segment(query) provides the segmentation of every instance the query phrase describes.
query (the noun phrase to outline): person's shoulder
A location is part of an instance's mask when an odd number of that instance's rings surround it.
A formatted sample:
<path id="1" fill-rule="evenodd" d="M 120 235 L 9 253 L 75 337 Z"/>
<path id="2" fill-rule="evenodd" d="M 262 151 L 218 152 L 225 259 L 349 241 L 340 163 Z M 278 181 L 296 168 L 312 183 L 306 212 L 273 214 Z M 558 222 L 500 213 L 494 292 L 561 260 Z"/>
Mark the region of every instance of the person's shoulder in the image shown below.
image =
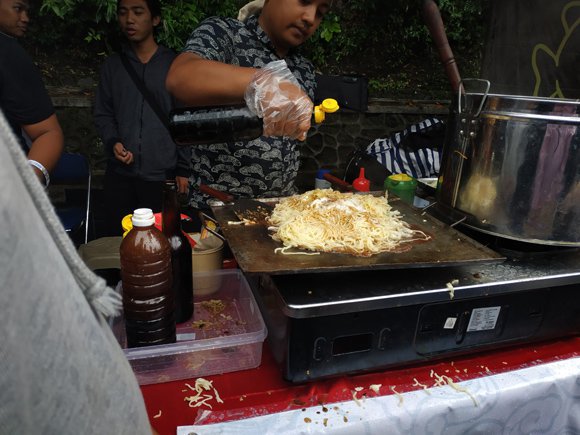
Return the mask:
<path id="1" fill-rule="evenodd" d="M 121 54 L 118 52 L 111 52 L 105 59 L 103 63 L 103 66 L 111 67 L 111 66 L 120 64 L 121 60 Z"/>
<path id="2" fill-rule="evenodd" d="M 0 51 L 4 55 L 10 55 L 13 60 L 21 60 L 28 61 L 32 64 L 32 59 L 24 48 L 16 39 L 3 34 L 0 31 Z"/>
<path id="3" fill-rule="evenodd" d="M 103 62 L 103 64 L 110 64 L 115 63 L 120 61 L 120 53 L 116 51 L 115 52 L 111 52 L 110 54 L 106 56 Z"/>
<path id="4" fill-rule="evenodd" d="M 299 61 L 305 66 L 309 68 L 314 70 L 315 68 L 313 62 L 307 57 L 301 54 L 299 54 L 298 57 Z"/>
<path id="5" fill-rule="evenodd" d="M 229 25 L 235 25 L 233 26 L 243 25 L 243 23 L 236 19 L 231 17 L 214 16 L 210 16 L 202 21 L 200 24 L 209 23 L 225 23 Z"/>
<path id="6" fill-rule="evenodd" d="M 205 19 L 199 24 L 198 28 L 210 27 L 215 28 L 227 29 L 232 30 L 236 30 L 244 27 L 244 23 L 234 18 L 226 17 L 213 16 Z"/>
<path id="7" fill-rule="evenodd" d="M 120 54 L 117 52 L 112 52 L 105 58 L 100 67 L 101 73 L 117 69 L 121 64 Z"/>
<path id="8" fill-rule="evenodd" d="M 19 46 L 20 48 L 20 45 L 16 39 L 16 38 L 7 35 L 1 32 L 0 33 L 0 45 L 3 47 Z"/>
<path id="9" fill-rule="evenodd" d="M 308 58 L 302 54 L 300 54 L 302 53 L 298 51 L 292 54 L 292 64 L 299 68 L 312 71 L 314 74 L 315 68 L 313 62 Z"/>

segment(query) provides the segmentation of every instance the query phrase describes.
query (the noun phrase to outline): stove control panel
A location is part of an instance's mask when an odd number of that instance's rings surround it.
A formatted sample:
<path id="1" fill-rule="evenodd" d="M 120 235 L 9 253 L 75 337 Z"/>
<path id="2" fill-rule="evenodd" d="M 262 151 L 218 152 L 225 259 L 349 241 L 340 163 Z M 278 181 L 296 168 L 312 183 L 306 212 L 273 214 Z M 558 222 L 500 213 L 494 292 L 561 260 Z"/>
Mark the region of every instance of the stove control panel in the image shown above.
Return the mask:
<path id="1" fill-rule="evenodd" d="M 534 335 L 539 328 L 543 319 L 543 308 L 546 304 L 547 293 L 531 291 L 524 299 L 519 295 L 503 295 L 490 298 L 481 298 L 460 300 L 452 302 L 438 303 L 424 305 L 419 312 L 415 337 L 415 348 L 418 354 L 426 356 L 465 348 L 524 339 Z"/>

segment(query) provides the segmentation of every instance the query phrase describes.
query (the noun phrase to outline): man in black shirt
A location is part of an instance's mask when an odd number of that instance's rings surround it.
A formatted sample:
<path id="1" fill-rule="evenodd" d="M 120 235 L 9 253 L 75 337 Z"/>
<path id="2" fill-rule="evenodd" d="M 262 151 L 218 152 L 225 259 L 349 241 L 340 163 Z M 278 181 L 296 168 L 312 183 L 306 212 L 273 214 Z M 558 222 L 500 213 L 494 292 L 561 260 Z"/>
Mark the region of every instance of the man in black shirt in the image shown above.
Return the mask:
<path id="1" fill-rule="evenodd" d="M 94 115 L 96 128 L 104 144 L 108 160 L 104 184 L 106 215 L 105 213 L 106 235 L 122 235 L 121 222 L 124 216 L 139 208 L 149 208 L 156 212 L 161 212 L 164 180 L 173 175 L 188 175 L 188 169 L 187 150 L 177 148 L 157 112 L 161 112 L 162 117 L 167 118 L 173 104 L 173 99 L 165 88 L 165 77 L 176 54 L 156 41 L 155 28 L 161 24 L 161 3 L 157 0 L 119 0 L 117 12 L 119 26 L 126 40 L 121 52 L 112 54 L 101 67 L 99 85 L 96 94 Z M 123 56 L 141 82 L 141 86 L 150 94 L 152 103 L 158 107 L 157 111 L 150 103 L 131 76 L 123 61 Z"/>
<path id="2" fill-rule="evenodd" d="M 40 73 L 31 59 L 16 40 L 25 34 L 29 20 L 28 15 L 29 5 L 28 0 L 0 0 L 0 107 L 14 132 L 20 139 L 22 145 L 37 176 L 46 187 L 49 183 L 49 173 L 59 160 L 64 144 L 64 137 L 51 101 L 44 86 Z M 30 147 L 26 146 L 24 135 L 30 140 Z"/>

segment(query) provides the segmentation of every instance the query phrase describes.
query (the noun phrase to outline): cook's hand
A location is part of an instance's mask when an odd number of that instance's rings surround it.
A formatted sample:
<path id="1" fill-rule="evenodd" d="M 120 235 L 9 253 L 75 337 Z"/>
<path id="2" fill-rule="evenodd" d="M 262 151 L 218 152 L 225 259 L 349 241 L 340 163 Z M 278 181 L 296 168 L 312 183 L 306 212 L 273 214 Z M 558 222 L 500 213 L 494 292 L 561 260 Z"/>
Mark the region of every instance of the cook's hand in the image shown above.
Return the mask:
<path id="1" fill-rule="evenodd" d="M 263 119 L 263 135 L 268 136 L 285 136 L 305 141 L 310 125 L 313 108 L 313 104 L 309 97 L 302 89 L 284 61 L 280 60 L 268 64 L 264 67 L 257 71 L 245 91 L 245 100 L 248 107 L 252 112 Z"/>
<path id="2" fill-rule="evenodd" d="M 189 179 L 186 177 L 176 176 L 175 180 L 178 188 L 178 193 L 183 194 L 187 194 L 189 190 Z"/>
<path id="3" fill-rule="evenodd" d="M 134 158 L 132 153 L 130 151 L 126 150 L 122 143 L 118 142 L 114 145 L 113 150 L 113 152 L 116 159 L 128 165 L 132 163 Z"/>

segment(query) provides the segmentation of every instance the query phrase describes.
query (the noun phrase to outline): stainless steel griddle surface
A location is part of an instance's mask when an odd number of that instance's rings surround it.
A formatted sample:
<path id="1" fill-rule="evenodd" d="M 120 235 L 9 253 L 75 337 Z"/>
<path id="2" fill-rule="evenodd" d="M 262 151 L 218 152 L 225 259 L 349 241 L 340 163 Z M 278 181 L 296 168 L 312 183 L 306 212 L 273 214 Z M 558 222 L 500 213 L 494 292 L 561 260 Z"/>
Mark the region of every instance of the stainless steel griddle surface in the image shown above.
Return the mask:
<path id="1" fill-rule="evenodd" d="M 412 242 L 411 249 L 404 252 L 387 252 L 368 257 L 358 257 L 346 254 L 321 253 L 317 255 L 292 255 L 276 254 L 274 250 L 283 246 L 272 239 L 265 224 L 240 225 L 231 205 L 216 202 L 211 208 L 241 269 L 247 273 L 290 274 L 321 272 L 439 267 L 503 261 L 504 257 L 420 210 L 410 206 L 395 198 L 392 202 L 389 198 L 391 206 L 402 214 L 404 220 L 414 228 L 432 236 L 428 242 Z M 271 204 L 277 200 L 264 200 Z"/>

